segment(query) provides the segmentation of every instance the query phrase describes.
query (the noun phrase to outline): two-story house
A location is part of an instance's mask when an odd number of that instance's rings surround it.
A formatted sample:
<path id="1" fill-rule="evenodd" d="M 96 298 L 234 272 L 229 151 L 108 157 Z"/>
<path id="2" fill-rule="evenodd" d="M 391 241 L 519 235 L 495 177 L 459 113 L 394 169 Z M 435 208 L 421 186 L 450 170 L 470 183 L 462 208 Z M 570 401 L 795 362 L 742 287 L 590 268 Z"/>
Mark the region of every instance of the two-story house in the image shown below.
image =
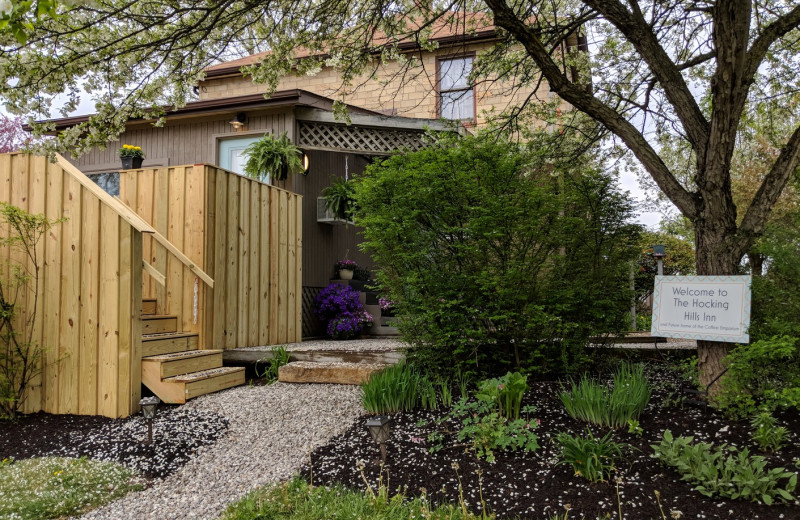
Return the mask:
<path id="1" fill-rule="evenodd" d="M 498 81 L 473 84 L 469 79 L 476 56 L 497 42 L 498 34 L 493 24 L 478 24 L 477 29 L 464 32 L 444 23 L 434 29 L 431 38 L 439 46 L 434 51 L 422 50 L 414 41 L 400 42 L 400 52 L 413 53 L 419 64 L 414 70 L 403 70 L 395 63 L 382 64 L 378 74 L 354 83 L 355 87 L 343 89 L 336 67 L 325 66 L 314 76 L 286 75 L 271 96 L 264 98 L 265 86 L 254 83 L 241 68 L 258 62 L 262 55 L 254 55 L 207 68 L 205 79 L 196 86 L 197 100 L 169 113 L 164 127 L 154 127 L 149 120 L 131 120 L 119 142 L 140 145 L 146 153 L 144 168 L 206 163 L 241 173 L 246 147 L 267 133 L 278 135 L 284 133 L 309 156 L 310 167 L 306 175 L 294 175 L 283 181 L 271 181 L 275 185 L 303 195 L 302 224 L 303 247 L 302 270 L 304 292 L 326 286 L 333 274 L 333 264 L 346 256 L 369 268 L 371 260 L 358 250 L 358 236 L 356 227 L 318 222 L 318 197 L 333 178 L 361 173 L 370 161 L 398 149 L 418 149 L 421 145 L 420 137 L 426 128 L 436 129 L 453 128 L 446 120 L 455 121 L 467 129 L 484 124 L 483 112 L 489 110 L 502 110 L 521 103 L 532 94 L 543 99 L 552 97 L 545 83 L 540 93 L 510 88 L 510 82 Z M 95 150 L 73 161 L 86 174 L 104 174 L 111 178 L 110 189 L 114 193 L 113 173 L 119 169 L 118 147 L 113 143 L 104 150 Z M 343 101 L 349 107 L 350 125 L 333 116 L 334 100 Z M 59 129 L 81 122 L 81 116 L 54 121 Z M 309 55 L 299 52 L 297 58 L 301 60 Z"/>

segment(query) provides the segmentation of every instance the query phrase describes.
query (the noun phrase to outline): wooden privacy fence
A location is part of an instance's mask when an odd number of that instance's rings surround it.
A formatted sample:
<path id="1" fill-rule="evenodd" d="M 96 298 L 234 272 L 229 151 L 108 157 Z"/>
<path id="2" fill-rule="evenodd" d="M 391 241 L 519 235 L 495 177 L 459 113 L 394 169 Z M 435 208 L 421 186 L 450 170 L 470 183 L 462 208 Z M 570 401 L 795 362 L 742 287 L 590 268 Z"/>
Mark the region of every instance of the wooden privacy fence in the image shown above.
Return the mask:
<path id="1" fill-rule="evenodd" d="M 33 213 L 46 215 L 50 219 L 67 219 L 52 228 L 39 244 L 40 285 L 34 341 L 45 347 L 40 374 L 31 386 L 22 407 L 23 412 L 47 411 L 51 413 L 101 415 L 112 417 L 126 416 L 138 410 L 141 375 L 141 333 L 140 306 L 142 286 L 142 236 L 153 231 L 150 226 L 116 199 L 110 196 L 60 156 L 54 165 L 45 158 L 22 154 L 1 154 L 0 159 L 0 199 Z M 19 252 L 0 246 L 0 258 L 30 267 L 29 263 Z M 24 300 L 17 319 L 24 320 L 34 311 L 32 298 Z M 9 279 L 7 267 L 2 272 L 3 282 Z M 7 236 L 8 229 L 0 229 L 0 234 Z"/>
<path id="2" fill-rule="evenodd" d="M 170 255 L 150 237 L 144 237 L 144 259 L 153 267 L 147 269 L 143 281 L 144 298 L 157 298 L 160 312 L 178 315 L 182 330 L 200 333 L 200 347 L 226 349 L 300 341 L 302 332 L 302 196 L 212 166 L 200 164 L 126 171 L 120 172 L 120 199 L 181 251 L 197 269 L 193 271 Z M 204 283 L 197 275 L 197 270 L 210 274 L 214 284 Z"/>

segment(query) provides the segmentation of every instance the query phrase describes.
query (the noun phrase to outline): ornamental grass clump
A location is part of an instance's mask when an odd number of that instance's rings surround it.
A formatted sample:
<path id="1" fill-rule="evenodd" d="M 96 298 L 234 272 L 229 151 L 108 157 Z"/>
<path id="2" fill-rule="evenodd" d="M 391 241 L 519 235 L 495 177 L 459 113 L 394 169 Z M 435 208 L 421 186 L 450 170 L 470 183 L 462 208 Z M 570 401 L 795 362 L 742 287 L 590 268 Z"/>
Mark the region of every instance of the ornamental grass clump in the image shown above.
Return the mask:
<path id="1" fill-rule="evenodd" d="M 385 414 L 412 410 L 421 404 L 421 390 L 428 387 L 433 388 L 429 381 L 411 366 L 401 363 L 387 368 L 371 375 L 368 381 L 362 384 L 362 402 L 365 409 L 369 412 L 377 414 Z M 426 403 L 430 408 L 430 396 L 426 393 Z"/>
<path id="2" fill-rule="evenodd" d="M 372 326 L 373 318 L 364 308 L 359 299 L 359 292 L 348 286 L 332 283 L 320 292 L 317 298 L 315 311 L 320 320 L 324 322 L 326 327 L 326 333 L 333 339 L 342 340 L 354 338 Z"/>
<path id="3" fill-rule="evenodd" d="M 586 422 L 617 429 L 627 426 L 631 420 L 637 420 L 649 401 L 651 392 L 648 382 L 644 375 L 642 365 L 632 366 L 623 362 L 614 375 L 612 390 L 602 383 L 584 376 L 578 381 L 571 381 L 569 390 L 563 387 L 559 396 L 570 417 Z"/>

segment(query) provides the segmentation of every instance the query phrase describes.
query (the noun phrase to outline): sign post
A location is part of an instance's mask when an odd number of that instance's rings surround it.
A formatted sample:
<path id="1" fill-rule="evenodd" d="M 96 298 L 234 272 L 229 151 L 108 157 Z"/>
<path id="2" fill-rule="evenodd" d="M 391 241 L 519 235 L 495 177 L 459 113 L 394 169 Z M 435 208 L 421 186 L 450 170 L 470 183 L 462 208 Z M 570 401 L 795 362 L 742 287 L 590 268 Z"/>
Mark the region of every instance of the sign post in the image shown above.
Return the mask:
<path id="1" fill-rule="evenodd" d="M 748 329 L 750 324 L 751 296 L 751 276 L 656 276 L 655 281 L 651 332 L 652 336 L 741 343 L 749 343 Z"/>

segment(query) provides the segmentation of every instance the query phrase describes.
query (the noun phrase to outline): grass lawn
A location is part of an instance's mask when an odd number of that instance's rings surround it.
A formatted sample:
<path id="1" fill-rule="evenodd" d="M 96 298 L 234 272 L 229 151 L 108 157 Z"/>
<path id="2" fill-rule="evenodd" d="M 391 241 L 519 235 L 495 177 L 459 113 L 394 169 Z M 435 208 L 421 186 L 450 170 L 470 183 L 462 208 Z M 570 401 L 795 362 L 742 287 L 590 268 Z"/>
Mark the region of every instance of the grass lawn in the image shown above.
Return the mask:
<path id="1" fill-rule="evenodd" d="M 139 487 L 131 482 L 133 473 L 119 464 L 93 461 L 85 458 L 75 459 L 56 457 L 43 457 L 14 461 L 7 459 L 0 462 L 0 518 L 19 520 L 42 520 L 76 515 L 97 507 L 117 498 Z"/>
<path id="2" fill-rule="evenodd" d="M 389 497 L 385 487 L 366 493 L 348 490 L 341 487 L 313 487 L 304 480 L 297 477 L 295 480 L 255 491 L 230 506 L 222 516 L 222 520 L 267 520 L 271 519 L 316 520 L 324 519 L 329 520 L 405 520 L 411 518 L 450 520 L 470 520 L 482 518 L 493 518 L 475 516 L 458 506 L 449 505 L 434 507 L 423 498 L 406 499 L 400 494 Z"/>

